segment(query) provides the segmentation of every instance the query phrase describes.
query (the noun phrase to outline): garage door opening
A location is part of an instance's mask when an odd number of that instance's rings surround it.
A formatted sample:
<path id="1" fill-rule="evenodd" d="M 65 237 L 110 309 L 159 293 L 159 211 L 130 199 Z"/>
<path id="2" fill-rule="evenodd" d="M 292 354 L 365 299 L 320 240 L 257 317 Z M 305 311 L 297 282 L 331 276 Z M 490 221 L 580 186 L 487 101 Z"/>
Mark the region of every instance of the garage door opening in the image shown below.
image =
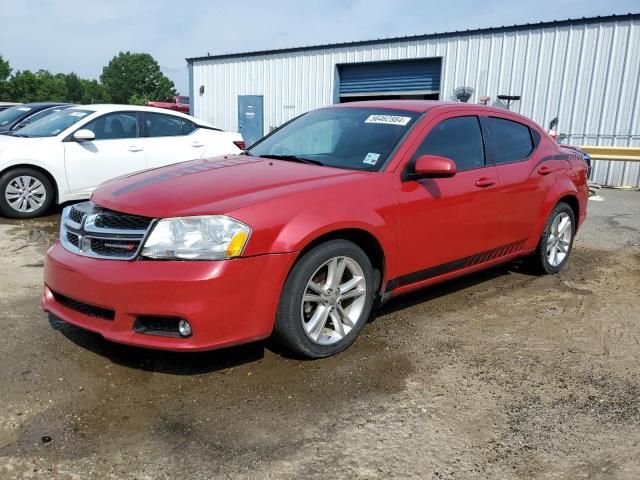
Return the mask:
<path id="1" fill-rule="evenodd" d="M 350 64 L 338 65 L 339 81 L 339 102 L 343 103 L 366 100 L 408 99 L 421 99 L 438 100 L 440 95 L 441 58 Z"/>

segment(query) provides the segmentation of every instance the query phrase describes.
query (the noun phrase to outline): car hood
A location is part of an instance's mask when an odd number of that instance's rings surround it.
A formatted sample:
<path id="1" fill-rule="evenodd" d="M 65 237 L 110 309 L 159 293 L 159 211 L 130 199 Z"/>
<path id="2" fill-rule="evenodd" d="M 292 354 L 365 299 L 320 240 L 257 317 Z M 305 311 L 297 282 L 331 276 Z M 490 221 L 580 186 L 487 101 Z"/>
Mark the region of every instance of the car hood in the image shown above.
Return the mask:
<path id="1" fill-rule="evenodd" d="M 105 208 L 126 213 L 151 217 L 168 217 L 213 214 L 223 214 L 277 197 L 289 195 L 300 191 L 323 187 L 362 178 L 370 173 L 240 155 L 230 155 L 192 161 L 142 172 L 110 181 L 100 186 L 92 195 L 92 201 Z"/>
<path id="2" fill-rule="evenodd" d="M 33 138 L 17 137 L 9 135 L 0 135 L 0 154 L 8 151 L 14 148 L 22 148 L 26 146 L 34 145 L 42 141 L 44 138 Z"/>

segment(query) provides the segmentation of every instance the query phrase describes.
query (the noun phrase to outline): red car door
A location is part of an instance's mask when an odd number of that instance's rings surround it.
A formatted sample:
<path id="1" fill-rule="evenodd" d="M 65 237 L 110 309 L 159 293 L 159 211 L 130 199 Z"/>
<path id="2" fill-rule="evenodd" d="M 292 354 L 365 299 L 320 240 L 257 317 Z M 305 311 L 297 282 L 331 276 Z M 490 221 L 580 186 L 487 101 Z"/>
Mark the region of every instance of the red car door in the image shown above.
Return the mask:
<path id="1" fill-rule="evenodd" d="M 566 161 L 554 155 L 555 151 L 544 148 L 541 144 L 541 134 L 532 126 L 526 125 L 511 118 L 507 114 L 503 115 L 498 113 L 481 117 L 490 145 L 490 154 L 495 165 L 500 183 L 500 212 L 503 236 L 507 242 L 523 242 L 532 236 L 545 199 L 549 191 L 554 188 L 556 172 L 566 166 Z"/>
<path id="2" fill-rule="evenodd" d="M 471 109 L 468 113 L 461 111 L 441 115 L 429 120 L 402 169 L 410 169 L 418 156 L 427 154 L 444 156 L 453 160 L 456 164 L 457 174 L 448 178 L 426 178 L 417 180 L 403 181 L 398 175 L 398 243 L 399 247 L 397 287 L 429 279 L 465 267 L 470 259 L 503 243 L 499 230 L 500 222 L 497 214 L 499 206 L 499 186 L 496 168 L 488 162 L 479 117 Z"/>

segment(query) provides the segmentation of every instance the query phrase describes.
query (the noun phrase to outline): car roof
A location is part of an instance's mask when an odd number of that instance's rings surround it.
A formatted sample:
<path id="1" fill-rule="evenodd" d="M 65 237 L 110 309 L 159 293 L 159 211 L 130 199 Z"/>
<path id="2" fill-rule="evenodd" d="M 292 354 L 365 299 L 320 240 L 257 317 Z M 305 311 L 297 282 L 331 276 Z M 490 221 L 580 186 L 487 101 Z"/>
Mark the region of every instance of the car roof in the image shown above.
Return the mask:
<path id="1" fill-rule="evenodd" d="M 476 104 L 457 102 L 430 100 L 370 100 L 351 102 L 329 106 L 328 108 L 336 107 L 345 108 L 353 107 L 366 108 L 377 108 L 395 110 L 401 110 L 421 113 L 425 113 L 433 109 L 453 111 L 460 110 L 476 110 L 479 112 L 505 114 L 532 122 L 531 120 L 524 116 L 512 111 L 500 108 Z"/>
<path id="2" fill-rule="evenodd" d="M 18 106 L 34 108 L 43 108 L 61 106 L 72 105 L 72 104 L 61 102 L 30 102 L 32 103 L 28 103 L 20 105 L 15 105 Z"/>
<path id="3" fill-rule="evenodd" d="M 115 111 L 144 111 L 168 114 L 174 114 L 180 116 L 184 116 L 193 119 L 177 111 L 160 108 L 137 105 L 119 104 L 87 104 L 85 105 L 74 105 L 74 107 L 72 108 L 92 110 L 99 113 L 105 113 Z"/>
<path id="4" fill-rule="evenodd" d="M 105 113 L 121 111 L 138 111 L 156 113 L 181 117 L 204 127 L 216 128 L 208 122 L 202 120 L 183 113 L 178 111 L 154 107 L 136 105 L 118 104 L 87 104 L 85 105 L 73 105 L 70 109 L 90 110 L 99 113 Z"/>

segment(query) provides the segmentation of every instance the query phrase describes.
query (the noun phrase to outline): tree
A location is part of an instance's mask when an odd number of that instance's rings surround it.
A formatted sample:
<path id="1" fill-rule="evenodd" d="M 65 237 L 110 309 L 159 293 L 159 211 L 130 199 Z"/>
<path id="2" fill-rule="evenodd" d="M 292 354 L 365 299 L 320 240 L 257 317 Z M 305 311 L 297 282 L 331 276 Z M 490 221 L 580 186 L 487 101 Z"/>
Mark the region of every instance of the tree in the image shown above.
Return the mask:
<path id="1" fill-rule="evenodd" d="M 65 79 L 65 74 L 52 75 L 48 70 L 39 70 L 36 74 L 36 90 L 33 101 L 42 101 L 63 102 L 67 100 L 67 91 Z"/>
<path id="2" fill-rule="evenodd" d="M 4 101 L 8 100 L 8 80 L 11 74 L 12 70 L 8 61 L 4 60 L 4 59 L 0 54 L 0 100 Z"/>
<path id="3" fill-rule="evenodd" d="M 114 103 L 130 103 L 134 101 L 139 102 L 143 99 L 154 100 L 160 100 L 177 95 L 173 82 L 162 73 L 158 64 L 151 55 L 144 53 L 134 53 L 128 52 L 121 52 L 104 67 L 100 80 Z"/>
<path id="4" fill-rule="evenodd" d="M 109 103 L 111 99 L 108 93 L 102 84 L 101 84 L 96 80 L 91 80 L 81 79 L 80 81 L 82 85 L 82 98 L 78 103 L 84 104 L 105 103 Z"/>
<path id="5" fill-rule="evenodd" d="M 69 74 L 61 74 L 66 86 L 66 100 L 73 103 L 82 103 L 82 98 L 84 93 L 82 80 L 73 72 Z"/>
<path id="6" fill-rule="evenodd" d="M 8 95 L 11 101 L 27 103 L 37 100 L 38 80 L 36 74 L 28 70 L 23 71 L 18 71 L 13 75 L 8 83 Z"/>

